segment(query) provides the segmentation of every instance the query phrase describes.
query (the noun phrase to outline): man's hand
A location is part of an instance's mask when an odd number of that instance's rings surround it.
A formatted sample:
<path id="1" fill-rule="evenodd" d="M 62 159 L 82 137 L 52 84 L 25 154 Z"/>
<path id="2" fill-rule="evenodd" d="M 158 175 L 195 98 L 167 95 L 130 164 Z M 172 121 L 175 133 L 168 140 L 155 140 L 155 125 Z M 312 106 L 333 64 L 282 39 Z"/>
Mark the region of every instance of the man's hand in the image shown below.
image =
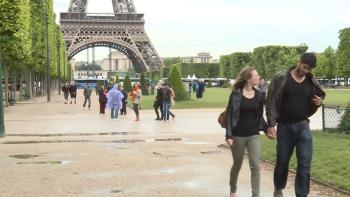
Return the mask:
<path id="1" fill-rule="evenodd" d="M 316 106 L 320 106 L 322 103 L 321 97 L 320 97 L 316 95 L 315 94 L 312 100 L 313 102 Z"/>
<path id="2" fill-rule="evenodd" d="M 232 140 L 234 139 L 226 139 L 226 143 L 230 146 L 233 146 L 234 141 Z"/>
<path id="3" fill-rule="evenodd" d="M 267 132 L 267 136 L 268 138 L 273 140 L 276 139 L 276 131 L 275 127 L 269 127 Z"/>

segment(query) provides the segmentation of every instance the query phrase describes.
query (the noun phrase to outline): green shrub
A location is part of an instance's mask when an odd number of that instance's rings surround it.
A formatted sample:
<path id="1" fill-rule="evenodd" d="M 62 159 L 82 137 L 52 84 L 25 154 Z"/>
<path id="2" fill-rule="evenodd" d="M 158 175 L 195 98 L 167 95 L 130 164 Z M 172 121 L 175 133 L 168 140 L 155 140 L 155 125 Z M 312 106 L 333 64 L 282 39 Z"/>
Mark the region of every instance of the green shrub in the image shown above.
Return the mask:
<path id="1" fill-rule="evenodd" d="M 123 83 L 124 89 L 128 92 L 130 92 L 132 90 L 132 86 L 131 81 L 129 75 L 126 75 Z"/>
<path id="2" fill-rule="evenodd" d="M 148 85 L 149 85 L 145 78 L 145 73 L 142 73 L 140 79 L 140 87 L 142 91 L 142 95 L 149 95 Z"/>
<path id="3" fill-rule="evenodd" d="M 175 100 L 178 101 L 188 100 L 189 99 L 188 94 L 186 91 L 181 79 L 181 76 L 177 67 L 173 67 L 170 72 L 169 74 L 168 81 L 173 89 L 175 93 Z"/>
<path id="4" fill-rule="evenodd" d="M 343 117 L 339 126 L 339 130 L 340 130 L 346 133 L 346 134 L 350 134 L 350 101 L 347 107 L 346 111 Z"/>

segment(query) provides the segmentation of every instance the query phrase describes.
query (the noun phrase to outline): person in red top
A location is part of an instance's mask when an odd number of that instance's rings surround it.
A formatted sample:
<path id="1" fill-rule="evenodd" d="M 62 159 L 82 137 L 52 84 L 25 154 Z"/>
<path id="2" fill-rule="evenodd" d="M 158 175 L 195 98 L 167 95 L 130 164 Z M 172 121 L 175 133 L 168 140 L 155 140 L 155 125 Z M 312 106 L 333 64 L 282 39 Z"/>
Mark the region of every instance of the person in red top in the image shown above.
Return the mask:
<path id="1" fill-rule="evenodd" d="M 141 89 L 139 88 L 139 84 L 137 83 L 135 83 L 133 89 L 130 93 L 130 96 L 132 101 L 133 107 L 133 109 L 136 115 L 136 117 L 135 121 L 139 121 L 139 112 L 141 99 L 142 93 Z"/>

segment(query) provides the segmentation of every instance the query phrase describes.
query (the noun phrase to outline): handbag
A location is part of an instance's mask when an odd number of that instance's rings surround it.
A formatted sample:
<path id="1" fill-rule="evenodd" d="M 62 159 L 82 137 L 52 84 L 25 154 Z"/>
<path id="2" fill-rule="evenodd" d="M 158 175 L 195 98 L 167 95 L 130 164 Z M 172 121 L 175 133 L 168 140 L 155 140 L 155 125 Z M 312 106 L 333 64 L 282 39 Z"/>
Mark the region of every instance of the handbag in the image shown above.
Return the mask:
<path id="1" fill-rule="evenodd" d="M 218 122 L 222 128 L 226 128 L 226 120 L 227 110 L 224 110 L 224 111 L 220 113 L 218 118 Z"/>
<path id="2" fill-rule="evenodd" d="M 227 124 L 227 117 L 226 119 L 228 110 L 229 109 L 231 105 L 231 101 L 232 93 L 230 95 L 229 101 L 224 111 L 219 114 L 218 118 L 218 122 L 219 124 L 222 128 L 226 128 Z"/>

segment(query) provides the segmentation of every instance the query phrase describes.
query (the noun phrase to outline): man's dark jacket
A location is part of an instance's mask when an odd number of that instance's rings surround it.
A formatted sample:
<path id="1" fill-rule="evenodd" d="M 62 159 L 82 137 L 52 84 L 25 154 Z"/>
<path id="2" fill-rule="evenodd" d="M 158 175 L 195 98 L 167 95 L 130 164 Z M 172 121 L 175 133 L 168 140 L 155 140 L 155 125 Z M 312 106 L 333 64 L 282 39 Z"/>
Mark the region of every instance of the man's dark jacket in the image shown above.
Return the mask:
<path id="1" fill-rule="evenodd" d="M 277 119 L 280 117 L 280 113 L 282 105 L 283 91 L 284 87 L 286 83 L 288 74 L 296 67 L 293 67 L 286 71 L 283 71 L 275 75 L 273 79 L 272 79 L 268 89 L 268 92 L 266 100 L 266 113 L 267 123 L 269 127 L 274 127 L 276 124 Z M 325 93 L 321 88 L 316 78 L 310 73 L 309 72 L 306 76 L 305 80 L 309 80 L 310 81 L 312 85 L 310 97 L 309 99 L 311 107 L 309 109 L 307 116 L 309 117 L 313 115 L 317 110 L 319 106 L 315 105 L 312 100 L 314 95 L 320 96 L 322 100 L 324 99 L 326 95 Z"/>

